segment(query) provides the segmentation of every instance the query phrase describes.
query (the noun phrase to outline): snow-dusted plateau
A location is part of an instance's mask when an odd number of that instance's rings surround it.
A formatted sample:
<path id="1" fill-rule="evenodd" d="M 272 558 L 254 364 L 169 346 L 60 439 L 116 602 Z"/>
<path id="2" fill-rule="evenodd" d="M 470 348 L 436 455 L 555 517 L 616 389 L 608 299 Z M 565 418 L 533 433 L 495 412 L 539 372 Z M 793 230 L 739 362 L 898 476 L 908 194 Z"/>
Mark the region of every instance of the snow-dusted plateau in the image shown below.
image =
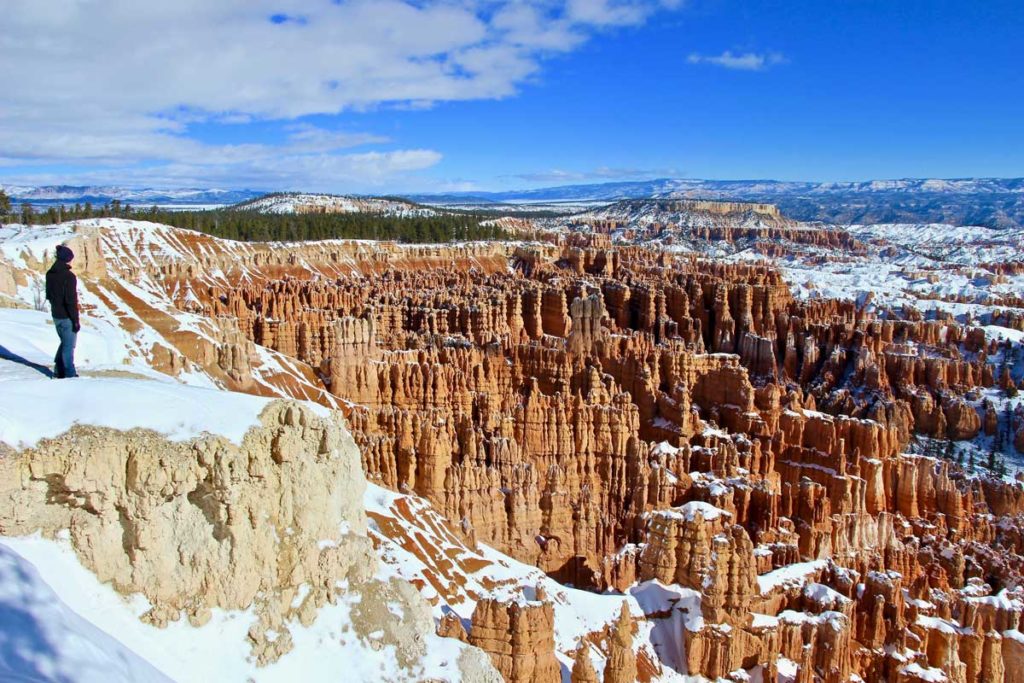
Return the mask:
<path id="1" fill-rule="evenodd" d="M 775 205 L 662 197 L 571 209 L 547 217 L 495 216 L 513 240 L 421 245 L 363 241 L 243 243 L 138 220 L 101 218 L 49 226 L 0 226 L 0 679 L 23 681 L 509 681 L 526 683 L 655 681 L 914 682 L 1024 682 L 1024 402 L 1024 228 L 933 224 L 835 224 L 794 220 Z M 81 379 L 49 378 L 56 338 L 40 284 L 59 243 L 74 248 L 83 322 L 76 359 Z M 352 213 L 424 218 L 447 210 L 398 200 L 291 194 L 255 199 L 240 208 L 271 213 Z"/>

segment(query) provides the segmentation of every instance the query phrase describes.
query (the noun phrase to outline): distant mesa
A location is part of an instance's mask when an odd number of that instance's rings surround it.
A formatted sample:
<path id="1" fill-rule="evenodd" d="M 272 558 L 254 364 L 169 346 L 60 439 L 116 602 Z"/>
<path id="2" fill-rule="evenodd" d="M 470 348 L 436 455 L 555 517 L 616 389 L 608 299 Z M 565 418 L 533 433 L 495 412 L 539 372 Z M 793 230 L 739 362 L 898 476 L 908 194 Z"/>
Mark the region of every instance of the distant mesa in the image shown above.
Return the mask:
<path id="1" fill-rule="evenodd" d="M 189 206 L 227 206 L 252 199 L 264 193 L 252 190 L 183 188 L 177 189 L 130 188 L 115 186 L 89 186 L 67 185 L 33 186 L 7 185 L 0 184 L 0 188 L 11 198 L 12 203 L 19 204 L 25 202 L 38 206 L 58 206 L 90 203 L 96 205 L 101 205 L 115 201 L 140 206 L 160 205 Z"/>
<path id="2" fill-rule="evenodd" d="M 297 214 L 338 214 L 367 213 L 387 216 L 418 217 L 436 216 L 440 211 L 433 208 L 417 204 L 407 200 L 394 198 L 307 193 L 273 193 L 238 203 L 230 208 L 237 210 L 255 211 L 260 213 Z"/>
<path id="3" fill-rule="evenodd" d="M 807 182 L 764 180 L 663 179 L 572 185 L 526 190 L 409 195 L 410 199 L 428 204 L 466 205 L 496 203 L 536 204 L 543 203 L 593 203 L 646 198 L 676 198 L 773 203 L 786 215 L 797 220 L 845 224 L 902 223 L 941 223 L 955 225 L 977 225 L 995 228 L 1018 228 L 1024 226 L 1024 178 L 904 179 L 855 182 Z"/>
<path id="4" fill-rule="evenodd" d="M 773 204 L 784 214 L 796 220 L 851 225 L 886 223 L 939 223 L 962 226 L 973 225 L 1000 229 L 1024 227 L 1024 178 L 901 179 L 848 182 L 815 182 L 760 180 L 663 179 L 572 185 L 522 190 L 408 194 L 396 199 L 294 192 L 269 194 L 253 190 L 185 188 L 178 189 L 130 188 L 111 186 L 54 185 L 46 186 L 0 185 L 16 205 L 25 202 L 41 207 L 90 203 L 100 205 L 115 201 L 141 206 L 216 208 L 254 203 L 282 207 L 300 196 L 320 199 L 298 202 L 296 213 L 346 211 L 346 199 L 354 203 L 380 201 L 407 203 L 419 208 L 409 209 L 363 207 L 380 212 L 426 211 L 426 207 L 479 209 L 487 205 L 593 206 L 603 203 L 637 199 L 682 199 Z"/>

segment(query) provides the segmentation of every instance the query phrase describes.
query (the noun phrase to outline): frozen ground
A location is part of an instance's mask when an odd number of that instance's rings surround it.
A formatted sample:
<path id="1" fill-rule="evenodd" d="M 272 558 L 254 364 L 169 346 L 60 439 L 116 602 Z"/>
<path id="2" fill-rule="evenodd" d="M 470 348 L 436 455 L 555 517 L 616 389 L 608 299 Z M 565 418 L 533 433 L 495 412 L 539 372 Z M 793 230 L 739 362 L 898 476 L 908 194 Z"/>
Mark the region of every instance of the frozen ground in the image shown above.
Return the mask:
<path id="1" fill-rule="evenodd" d="M 75 422 L 124 430 L 144 425 L 173 439 L 188 439 L 202 432 L 217 433 L 237 443 L 253 424 L 270 399 L 185 385 L 150 369 L 143 363 L 127 363 L 123 347 L 118 347 L 118 339 L 103 326 L 85 321 L 75 359 L 83 376 L 73 380 L 55 380 L 48 376 L 57 340 L 49 315 L 34 310 L 0 309 L 0 441 L 16 447 L 34 446 L 40 439 L 63 433 Z"/>
<path id="2" fill-rule="evenodd" d="M 183 619 L 161 629 L 139 620 L 151 605 L 140 595 L 124 598 L 80 564 L 66 539 L 0 538 L 0 678 L 7 680 L 40 680 L 91 683 L 178 681 L 186 682 L 231 681 L 277 682 L 346 680 L 369 681 L 435 680 L 456 682 L 462 679 L 455 663 L 462 647 L 457 641 L 430 635 L 424 664 L 415 671 L 400 671 L 393 647 L 359 637 L 353 630 L 349 614 L 358 597 L 342 591 L 336 604 L 323 606 L 311 627 L 289 624 L 295 649 L 267 667 L 257 667 L 250 657 L 247 633 L 255 618 L 247 611 L 214 610 L 210 621 L 198 629 Z"/>

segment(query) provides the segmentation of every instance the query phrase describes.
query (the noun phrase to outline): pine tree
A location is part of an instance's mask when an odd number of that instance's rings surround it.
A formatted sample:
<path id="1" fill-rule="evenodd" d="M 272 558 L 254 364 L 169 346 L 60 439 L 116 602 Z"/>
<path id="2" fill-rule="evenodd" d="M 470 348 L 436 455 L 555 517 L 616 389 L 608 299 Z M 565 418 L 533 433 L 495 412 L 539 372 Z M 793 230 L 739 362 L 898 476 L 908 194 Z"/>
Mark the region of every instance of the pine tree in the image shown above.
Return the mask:
<path id="1" fill-rule="evenodd" d="M 942 457 L 947 460 L 952 461 L 954 457 L 954 452 L 955 448 L 952 440 L 946 438 L 945 443 L 945 448 L 944 446 Z"/>
<path id="2" fill-rule="evenodd" d="M 11 202 L 9 197 L 1 187 L 0 190 L 0 217 L 8 215 L 11 211 Z"/>

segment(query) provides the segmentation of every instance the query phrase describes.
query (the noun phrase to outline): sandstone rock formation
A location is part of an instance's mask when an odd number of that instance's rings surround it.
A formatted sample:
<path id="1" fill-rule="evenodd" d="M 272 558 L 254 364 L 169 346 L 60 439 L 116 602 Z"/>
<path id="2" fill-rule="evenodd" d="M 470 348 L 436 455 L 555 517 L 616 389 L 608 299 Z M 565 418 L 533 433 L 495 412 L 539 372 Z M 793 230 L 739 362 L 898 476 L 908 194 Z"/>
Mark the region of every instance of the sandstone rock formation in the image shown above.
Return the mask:
<path id="1" fill-rule="evenodd" d="M 554 615 L 552 605 L 543 601 L 503 603 L 497 600 L 488 599 L 478 602 L 473 615 L 469 642 L 490 655 L 495 666 L 508 683 L 549 683 L 561 680 L 560 667 L 554 655 Z"/>
<path id="2" fill-rule="evenodd" d="M 589 651 L 589 647 L 584 644 L 579 647 L 576 652 L 574 658 L 574 663 L 571 672 L 571 683 L 599 683 L 600 680 L 590 660 Z"/>
<path id="3" fill-rule="evenodd" d="M 632 683 L 637 680 L 637 667 L 636 658 L 633 648 L 633 621 L 625 602 L 621 608 L 619 617 L 614 626 L 611 634 L 609 654 L 604 673 L 604 683 Z"/>
<path id="4" fill-rule="evenodd" d="M 273 662 L 292 649 L 292 629 L 314 623 L 325 604 L 352 601 L 351 624 L 356 636 L 394 647 L 399 667 L 411 671 L 426 654 L 424 636 L 435 629 L 428 604 L 407 581 L 376 579 L 377 560 L 367 532 L 361 495 L 366 485 L 355 444 L 336 417 L 322 417 L 297 402 L 273 402 L 261 413 L 260 425 L 249 430 L 239 446 L 220 436 L 206 435 L 180 443 L 143 429 L 126 432 L 81 425 L 17 454 L 0 443 L 0 495 L 0 535 L 52 534 L 70 528 L 70 542 L 83 565 L 124 594 L 142 593 L 152 606 L 142 619 L 160 627 L 185 616 L 195 627 L 205 624 L 214 610 L 252 610 L 255 620 L 247 631 L 253 659 L 261 665 Z M 457 664 L 469 680 L 494 681 L 497 675 L 478 650 L 467 650 Z"/>
<path id="5" fill-rule="evenodd" d="M 762 264 L 725 264 L 578 239 L 561 247 L 515 248 L 507 257 L 514 268 L 438 268 L 438 261 L 400 262 L 326 278 L 295 277 L 208 288 L 200 298 L 206 316 L 232 316 L 249 338 L 318 369 L 333 394 L 345 402 L 367 476 L 386 486 L 426 497 L 471 541 L 482 541 L 578 586 L 604 588 L 652 578 L 700 590 L 705 628 L 687 636 L 691 671 L 723 676 L 756 663 L 773 666 L 772 648 L 781 642 L 804 676 L 839 680 L 849 674 L 900 670 L 895 659 L 860 645 L 881 648 L 893 638 L 877 616 L 875 597 L 853 600 L 851 585 L 823 582 L 849 600 L 840 619 L 793 594 L 759 591 L 757 576 L 799 561 L 831 558 L 855 586 L 879 570 L 899 571 L 904 585 L 941 572 L 953 591 L 974 575 L 1012 586 L 1020 571 L 984 547 L 1016 548 L 1015 536 L 984 521 L 985 509 L 1004 516 L 1021 513 L 1022 493 L 1007 484 L 968 479 L 952 465 L 902 454 L 915 434 L 955 440 L 971 439 L 985 427 L 971 392 L 997 384 L 982 332 L 952 322 L 870 315 L 852 301 L 795 300 L 777 271 Z M 510 645 L 523 606 L 483 606 L 469 633 L 470 642 L 484 643 L 506 675 L 535 676 Z M 808 610 L 822 616 L 803 623 L 780 614 Z M 753 625 L 752 612 L 779 619 L 771 629 Z M 715 517 L 679 513 L 704 505 Z M 962 566 L 951 567 L 947 547 L 952 547 Z M 626 544 L 639 544 L 633 556 L 618 553 Z"/>
<path id="6" fill-rule="evenodd" d="M 763 261 L 730 263 L 640 246 L 613 246 L 608 235 L 573 234 L 537 244 L 422 247 L 336 243 L 274 247 L 243 245 L 229 251 L 209 238 L 175 236 L 175 259 L 144 242 L 148 261 L 119 256 L 113 278 L 149 277 L 172 302 L 220 330 L 210 341 L 174 344 L 175 362 L 214 366 L 233 388 L 299 393 L 343 407 L 369 479 L 389 488 L 423 497 L 445 516 L 465 544 L 486 543 L 573 586 L 626 592 L 638 581 L 657 579 L 698 593 L 701 613 L 681 629 L 686 672 L 721 678 L 758 667 L 771 672 L 780 654 L 792 663 L 798 680 L 908 680 L 935 667 L 964 682 L 1010 679 L 1004 662 L 1018 656 L 1024 538 L 1024 485 L 974 472 L 919 447 L 917 442 L 968 448 L 983 433 L 1023 447 L 1021 421 L 983 403 L 1011 384 L 992 360 L 1003 348 L 972 322 L 830 298 L 795 298 L 781 272 Z M 761 249 L 815 247 L 855 254 L 864 247 L 845 231 L 794 225 L 758 207 L 737 223 L 731 207 L 683 206 L 664 209 L 697 215 L 671 224 L 654 217 L 619 225 L 613 215 L 579 218 L 601 232 L 632 230 L 666 237 L 733 240 Z M 507 678 L 546 681 L 557 669 L 545 602 L 482 600 L 470 625 L 443 624 L 443 633 L 481 645 Z M 289 360 L 298 373 L 256 381 L 267 352 Z M 624 628 L 597 649 L 609 658 L 614 644 L 628 673 Z M 103 234 L 104 253 L 128 254 L 132 241 Z M 672 619 L 667 608 L 646 615 L 651 623 Z M 580 662 L 578 677 L 588 681 L 587 662 Z"/>

